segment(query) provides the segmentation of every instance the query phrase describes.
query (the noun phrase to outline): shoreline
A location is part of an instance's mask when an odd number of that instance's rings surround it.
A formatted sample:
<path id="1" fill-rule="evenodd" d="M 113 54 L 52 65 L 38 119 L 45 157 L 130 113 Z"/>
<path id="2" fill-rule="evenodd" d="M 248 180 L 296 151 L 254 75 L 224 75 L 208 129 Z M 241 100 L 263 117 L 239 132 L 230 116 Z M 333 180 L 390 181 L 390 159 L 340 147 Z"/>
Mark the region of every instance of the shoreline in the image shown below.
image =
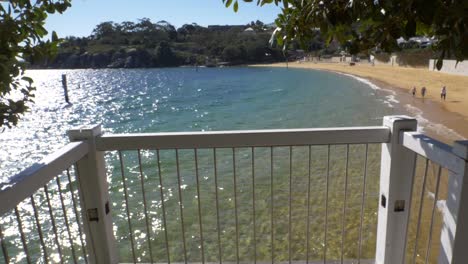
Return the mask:
<path id="1" fill-rule="evenodd" d="M 468 77 L 435 72 L 424 69 L 395 67 L 378 65 L 374 66 L 358 64 L 354 66 L 350 66 L 339 63 L 333 63 L 293 62 L 288 64 L 288 67 L 293 68 L 315 70 L 331 72 L 347 76 L 361 82 L 365 83 L 375 90 L 382 92 L 383 97 L 383 102 L 397 110 L 401 110 L 418 119 L 418 126 L 423 128 L 424 132 L 437 139 L 447 143 L 451 144 L 456 140 L 468 139 L 468 87 L 463 87 L 462 84 L 468 85 Z M 417 88 L 421 88 L 415 83 L 421 83 L 418 80 L 425 78 L 432 81 L 436 80 L 437 84 L 450 81 L 451 85 L 448 90 L 453 90 L 453 96 L 458 99 L 444 102 L 437 101 L 434 95 L 438 93 L 436 84 L 426 85 L 429 94 L 424 99 L 418 94 L 414 98 L 409 92 L 409 88 L 403 88 L 401 84 L 412 80 Z M 273 64 L 266 64 L 248 65 L 252 67 L 286 67 L 286 63 L 277 63 Z M 389 76 L 397 78 L 390 82 Z M 382 75 L 382 71 L 386 72 Z M 384 93 L 388 93 L 385 97 Z"/>

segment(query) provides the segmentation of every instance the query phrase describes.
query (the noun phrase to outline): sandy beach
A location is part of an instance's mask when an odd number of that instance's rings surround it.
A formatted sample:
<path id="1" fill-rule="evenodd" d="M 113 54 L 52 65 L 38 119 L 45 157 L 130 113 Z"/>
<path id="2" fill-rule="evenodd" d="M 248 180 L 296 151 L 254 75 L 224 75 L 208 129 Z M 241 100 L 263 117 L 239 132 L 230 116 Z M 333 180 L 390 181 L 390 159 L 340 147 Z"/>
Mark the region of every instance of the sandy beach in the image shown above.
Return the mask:
<path id="1" fill-rule="evenodd" d="M 287 65 L 291 68 L 300 68 L 330 71 L 349 74 L 367 79 L 376 85 L 382 88 L 394 91 L 395 97 L 399 102 L 399 107 L 403 107 L 408 112 L 417 117 L 420 123 L 428 129 L 428 133 L 437 138 L 446 142 L 468 138 L 468 76 L 464 76 L 435 72 L 420 68 L 409 68 L 380 65 L 373 66 L 368 64 L 359 64 L 352 66 L 342 63 L 291 62 Z M 445 101 L 440 99 L 440 93 L 442 86 L 447 86 L 447 97 Z M 256 65 L 251 66 L 286 67 L 286 63 L 275 63 L 277 64 Z M 420 92 L 423 85 L 428 89 L 425 98 L 423 99 Z M 417 89 L 417 93 L 415 97 L 411 95 L 410 90 L 414 85 Z"/>

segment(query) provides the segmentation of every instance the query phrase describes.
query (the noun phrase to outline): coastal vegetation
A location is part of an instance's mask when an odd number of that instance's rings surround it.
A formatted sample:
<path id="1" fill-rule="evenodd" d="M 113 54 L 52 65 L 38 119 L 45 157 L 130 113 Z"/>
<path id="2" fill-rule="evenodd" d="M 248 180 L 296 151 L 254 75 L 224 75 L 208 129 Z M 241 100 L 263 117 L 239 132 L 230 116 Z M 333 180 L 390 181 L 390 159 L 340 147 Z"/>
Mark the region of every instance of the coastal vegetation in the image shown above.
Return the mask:
<path id="1" fill-rule="evenodd" d="M 10 0 L 5 3 L 0 3 L 0 127 L 5 126 L 9 127 L 14 126 L 18 123 L 19 117 L 28 110 L 28 103 L 33 101 L 35 88 L 32 84 L 33 80 L 25 75 L 26 61 L 34 62 L 46 58 L 53 57 L 56 51 L 59 40 L 56 33 L 52 32 L 52 40 L 43 40 L 48 33 L 44 26 L 48 14 L 62 13 L 71 5 L 69 0 L 63 0 L 59 1 L 51 0 L 34 1 L 16 0 Z"/>
<path id="2" fill-rule="evenodd" d="M 280 0 L 257 0 L 257 5 L 274 4 L 282 6 L 282 12 L 275 21 L 277 28 L 274 33 L 279 44 L 287 47 L 292 42 L 299 42 L 306 48 L 308 41 L 315 38 L 319 31 L 329 45 L 335 39 L 352 54 L 377 48 L 387 52 L 399 51 L 398 39 L 402 37 L 406 39 L 420 35 L 427 36 L 435 40 L 433 47 L 438 53 L 438 60 L 436 66 L 440 70 L 444 58 L 453 58 L 460 62 L 468 57 L 468 7 L 465 0 L 444 1 L 430 0 L 407 0 L 389 1 L 367 0 L 354 1 L 350 0 L 314 0 L 302 1 Z M 228 7 L 233 6 L 234 11 L 238 11 L 239 5 L 237 0 L 221 0 Z M 246 2 L 253 2 L 253 0 L 242 0 Z"/>
<path id="3" fill-rule="evenodd" d="M 423 0 L 383 1 L 367 0 L 357 1 L 341 0 L 337 1 L 325 0 L 321 1 L 257 0 L 257 5 L 274 4 L 283 6 L 273 26 L 265 26 L 262 22 L 246 26 L 228 26 L 202 27 L 195 24 L 187 24 L 178 29 L 164 21 L 154 23 L 147 19 L 142 19 L 137 22 L 104 22 L 98 25 L 90 37 L 67 37 L 58 48 L 59 38 L 53 31 L 51 40 L 43 39 L 49 33 L 44 27 L 47 14 L 62 13 L 71 5 L 71 0 L 8 0 L 0 4 L 0 126 L 14 126 L 33 100 L 34 94 L 33 80 L 24 75 L 25 67 L 84 68 L 109 68 L 162 67 L 185 65 L 222 65 L 273 62 L 295 56 L 293 52 L 299 48 L 309 51 L 323 50 L 322 43 L 325 47 L 338 43 L 342 49 L 353 55 L 357 55 L 361 52 L 368 53 L 376 49 L 386 52 L 400 51 L 402 47 L 398 43 L 398 39 L 424 35 L 434 40 L 432 48 L 438 57 L 436 67 L 440 70 L 444 58 L 454 58 L 460 62 L 468 57 L 468 14 L 465 0 L 447 1 Z M 227 7 L 231 7 L 237 12 L 240 7 L 238 0 L 221 0 Z M 254 0 L 242 0 L 249 3 Z"/>
<path id="4" fill-rule="evenodd" d="M 135 22 L 127 21 L 116 23 L 111 21 L 103 22 L 97 25 L 90 36 L 84 37 L 66 37 L 59 46 L 57 56 L 52 60 L 46 60 L 32 65 L 33 67 L 50 68 L 131 68 L 154 67 L 169 67 L 187 65 L 205 65 L 209 66 L 222 65 L 233 65 L 253 63 L 263 63 L 281 61 L 285 58 L 280 48 L 273 47 L 268 43 L 274 28 L 258 21 L 245 25 L 215 25 L 203 27 L 194 23 L 182 25 L 179 29 L 164 20 L 154 23 L 148 18 L 143 18 Z"/>
<path id="5" fill-rule="evenodd" d="M 178 28 L 164 20 L 154 23 L 148 18 L 143 18 L 135 22 L 127 21 L 116 23 L 111 21 L 103 22 L 97 25 L 90 36 L 84 37 L 77 37 L 71 36 L 64 38 L 58 48 L 58 54 L 53 60 L 33 61 L 31 68 L 145 68 L 160 67 L 195 66 L 227 66 L 278 62 L 288 60 L 302 59 L 307 54 L 324 58 L 349 54 L 349 48 L 335 41 L 327 45 L 320 31 L 316 31 L 316 36 L 307 42 L 307 47 L 303 50 L 298 42 L 292 42 L 286 47 L 273 45 L 271 37 L 276 27 L 272 24 L 266 24 L 258 20 L 245 25 L 212 25 L 205 27 L 195 24 L 185 24 Z M 400 43 L 399 57 L 406 58 L 405 64 L 412 66 L 426 66 L 429 60 L 436 55 L 430 46 L 421 46 L 418 42 L 411 41 Z M 368 58 L 371 53 L 382 58 L 389 57 L 389 53 L 385 53 L 378 49 L 359 52 L 358 56 L 364 59 Z"/>

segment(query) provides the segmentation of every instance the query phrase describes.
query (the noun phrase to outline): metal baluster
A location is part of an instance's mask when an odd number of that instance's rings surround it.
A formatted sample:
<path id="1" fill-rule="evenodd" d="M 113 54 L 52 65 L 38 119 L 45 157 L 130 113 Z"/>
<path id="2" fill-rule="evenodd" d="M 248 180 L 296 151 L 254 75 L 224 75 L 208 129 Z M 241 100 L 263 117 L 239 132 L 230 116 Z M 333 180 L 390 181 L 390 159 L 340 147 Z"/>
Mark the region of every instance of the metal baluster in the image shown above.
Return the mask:
<path id="1" fill-rule="evenodd" d="M 140 177 L 140 179 L 142 191 L 144 210 L 145 218 L 147 234 L 148 234 L 147 239 L 149 250 L 149 252 L 151 263 L 154 263 L 152 250 L 151 241 L 151 237 L 152 237 L 151 233 L 151 228 L 149 222 L 150 220 L 148 216 L 147 205 L 146 200 L 146 196 L 144 184 L 144 177 L 142 169 L 141 157 L 141 153 L 140 149 L 137 150 L 138 158 Z"/>
<path id="2" fill-rule="evenodd" d="M 311 147 L 309 144 L 308 161 L 308 175 L 307 204 L 307 208 L 306 227 L 306 264 L 310 263 L 309 262 L 310 232 L 310 197 L 311 177 Z"/>
<path id="3" fill-rule="evenodd" d="M 73 245 L 73 241 L 69 225 L 68 216 L 67 216 L 65 204 L 63 199 L 63 195 L 61 190 L 61 186 L 59 176 L 56 177 L 57 186 L 61 203 L 63 214 L 67 231 L 69 239 L 69 242 L 71 247 L 72 255 L 75 264 L 76 262 L 77 264 L 76 254 Z"/>
<path id="4" fill-rule="evenodd" d="M 4 235 L 3 237 L 3 232 L 0 224 L 0 238 L 2 250 L 4 259 L 6 264 L 7 264 L 11 261 L 9 261 L 9 257 L 7 249 L 5 242 Z"/>
<path id="5" fill-rule="evenodd" d="M 329 186 L 329 182 L 330 162 L 330 145 L 328 145 L 327 156 L 327 163 L 326 182 L 326 191 L 325 210 L 325 218 L 324 237 L 324 264 L 328 261 L 326 259 L 327 253 L 327 238 L 328 218 L 328 206 Z"/>
<path id="6" fill-rule="evenodd" d="M 26 259 L 28 264 L 32 263 L 31 262 L 27 245 L 23 229 L 22 224 L 21 218 L 17 207 L 15 207 L 15 212 L 16 218 L 18 225 L 20 233 L 21 240 L 23 247 L 24 252 L 26 255 Z"/>
<path id="7" fill-rule="evenodd" d="M 127 187 L 126 182 L 124 170 L 124 165 L 123 160 L 122 153 L 119 149 L 118 153 L 120 162 L 122 181 L 124 190 L 124 194 L 126 210 L 127 218 L 128 222 L 130 239 L 132 251 L 132 254 L 134 263 L 136 263 L 136 257 L 135 253 L 133 233 L 130 216 Z"/>
<path id="8" fill-rule="evenodd" d="M 167 260 L 168 264 L 170 264 L 170 254 L 169 247 L 168 232 L 166 220 L 166 216 L 165 205 L 163 189 L 162 178 L 160 162 L 160 153 L 158 148 L 157 153 L 157 163 L 159 179 L 159 183 L 160 195 L 162 211 L 164 229 L 165 239 L 166 248 L 167 256 Z"/>
<path id="9" fill-rule="evenodd" d="M 237 195 L 237 189 L 236 170 L 236 163 L 235 152 L 235 148 L 232 148 L 233 158 L 233 172 L 234 194 L 235 214 L 235 220 L 236 240 L 236 258 L 238 264 L 239 262 L 239 239 L 238 220 L 238 214 Z"/>
<path id="10" fill-rule="evenodd" d="M 198 209 L 199 221 L 200 242 L 201 249 L 202 263 L 204 264 L 205 262 L 204 249 L 203 228 L 202 223 L 201 204 L 200 186 L 199 179 L 198 159 L 198 153 L 197 149 L 194 149 L 195 161 L 196 184 L 197 190 Z"/>
<path id="11" fill-rule="evenodd" d="M 185 229 L 184 225 L 183 208 L 182 192 L 181 185 L 181 178 L 180 173 L 179 158 L 178 149 L 175 149 L 176 157 L 176 167 L 177 171 L 178 187 L 179 204 L 181 220 L 181 225 L 183 244 L 184 256 L 184 260 L 185 264 L 187 264 L 187 253 L 186 248 Z"/>
<path id="12" fill-rule="evenodd" d="M 72 199 L 73 206 L 76 220 L 77 220 L 78 230 L 79 235 L 84 259 L 86 264 L 88 263 L 88 262 L 85 245 L 84 246 L 83 236 L 81 228 L 79 214 L 77 209 L 76 200 L 74 194 L 74 190 L 73 190 L 71 178 L 69 169 L 67 169 L 67 177 L 69 182 L 69 186 Z"/>
<path id="13" fill-rule="evenodd" d="M 439 165 L 438 175 L 437 177 L 437 181 L 435 189 L 434 201 L 432 210 L 431 223 L 430 222 L 429 236 L 426 253 L 425 262 L 426 263 L 428 263 L 429 258 L 430 254 L 430 250 L 432 239 L 432 234 L 434 221 L 436 209 L 437 202 L 439 191 L 440 180 L 441 176 L 442 167 L 443 166 Z"/>
<path id="14" fill-rule="evenodd" d="M 418 213 L 418 219 L 417 223 L 415 241 L 415 245 L 412 259 L 412 263 L 415 263 L 416 259 L 418 242 L 418 238 L 420 233 L 420 228 L 422 211 L 423 207 L 423 202 L 425 191 L 426 182 L 427 178 L 429 163 L 429 159 L 426 159 L 425 168 L 425 170 L 423 180 L 422 188 L 420 196 L 420 203 Z"/>
<path id="15" fill-rule="evenodd" d="M 57 229 L 56 227 L 55 220 L 53 214 L 52 207 L 50 202 L 50 198 L 48 192 L 48 188 L 46 184 L 44 187 L 44 191 L 45 193 L 49 211 L 51 221 L 54 234 L 55 238 L 55 241 L 57 245 L 58 253 L 59 251 L 60 262 L 63 263 L 63 259 L 61 247 L 59 242 Z"/>
<path id="16" fill-rule="evenodd" d="M 219 256 L 219 263 L 222 264 L 222 253 L 220 227 L 219 212 L 219 208 L 218 189 L 217 168 L 216 148 L 214 148 L 213 151 L 214 169 L 215 189 L 216 210 L 217 222 L 217 228 Z"/>
<path id="17" fill-rule="evenodd" d="M 363 184 L 362 192 L 361 209 L 360 219 L 359 236 L 358 260 L 358 264 L 360 264 L 362 251 L 362 236 L 364 212 L 365 203 L 366 187 L 368 158 L 368 144 L 366 144 L 365 153 L 364 169 Z"/>
<path id="18" fill-rule="evenodd" d="M 256 201 L 255 194 L 255 160 L 254 147 L 252 147 L 251 150 L 251 156 L 252 162 L 251 160 L 252 166 L 252 199 L 253 219 L 253 233 L 254 241 L 253 239 L 254 249 L 254 264 L 256 264 L 257 260 L 256 259 L 257 255 L 256 230 L 256 206 L 255 199 Z"/>
<path id="19" fill-rule="evenodd" d="M 345 174 L 345 178 L 344 197 L 343 212 L 342 223 L 342 227 L 341 246 L 341 264 L 343 264 L 344 258 L 344 242 L 345 232 L 346 212 L 347 194 L 348 176 L 349 156 L 349 144 L 347 144 L 346 147 L 346 159 Z"/>
<path id="20" fill-rule="evenodd" d="M 48 263 L 48 255 L 44 240 L 43 234 L 42 232 L 42 228 L 40 224 L 39 217 L 37 210 L 37 209 L 33 196 L 31 195 L 30 197 L 35 219 L 41 246 L 41 247 L 43 251 L 44 262 L 47 263 Z"/>
<path id="21" fill-rule="evenodd" d="M 289 158 L 290 156 L 289 165 L 289 203 L 288 207 L 289 211 L 288 228 L 288 250 L 289 264 L 291 264 L 291 257 L 292 259 L 291 253 L 292 249 L 291 244 L 292 222 L 291 224 L 292 214 L 292 146 L 290 146 L 289 149 Z"/>
<path id="22" fill-rule="evenodd" d="M 270 151 L 271 171 L 271 249 L 272 263 L 274 263 L 274 194 L 273 170 L 273 147 L 270 147 Z"/>

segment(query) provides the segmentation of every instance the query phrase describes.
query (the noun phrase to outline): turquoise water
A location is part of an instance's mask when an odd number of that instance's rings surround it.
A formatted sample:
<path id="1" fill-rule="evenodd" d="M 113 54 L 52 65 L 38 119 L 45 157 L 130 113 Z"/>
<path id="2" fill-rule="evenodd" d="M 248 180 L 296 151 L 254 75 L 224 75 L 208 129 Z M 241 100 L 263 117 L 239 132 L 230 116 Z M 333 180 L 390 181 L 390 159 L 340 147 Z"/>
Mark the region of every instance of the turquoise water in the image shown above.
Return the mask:
<path id="1" fill-rule="evenodd" d="M 349 77 L 331 73 L 297 69 L 267 68 L 235 68 L 209 69 L 176 68 L 172 69 L 105 70 L 46 70 L 30 71 L 30 75 L 35 78 L 38 89 L 36 103 L 15 129 L 7 130 L 0 134 L 0 162 L 1 180 L 46 155 L 66 143 L 66 130 L 75 126 L 102 123 L 104 130 L 110 132 L 196 131 L 277 128 L 294 128 L 367 125 L 376 125 L 381 123 L 382 116 L 394 113 L 394 108 L 382 103 L 384 96 L 377 91 L 371 89 L 365 84 Z M 62 72 L 67 74 L 72 105 L 68 108 L 64 103 L 61 76 Z"/>
<path id="2" fill-rule="evenodd" d="M 38 88 L 36 103 L 17 128 L 0 133 L 0 181 L 7 181 L 8 177 L 66 143 L 66 130 L 79 125 L 102 123 L 105 132 L 121 133 L 171 131 L 195 131 L 380 125 L 383 115 L 394 114 L 396 109 L 384 103 L 384 93 L 350 77 L 331 73 L 296 69 L 246 68 L 200 69 L 179 68 L 175 69 L 36 71 L 29 72 L 35 78 Z M 215 196 L 213 149 L 198 150 L 198 172 L 195 167 L 193 150 L 179 150 L 182 198 L 179 202 L 176 154 L 174 150 L 153 151 L 141 150 L 142 170 L 146 184 L 151 231 L 147 234 L 141 188 L 137 152 L 123 151 L 124 172 L 128 182 L 129 205 L 125 203 L 118 153 L 106 153 L 115 232 L 119 245 L 120 262 L 132 262 L 132 253 L 125 206 L 130 207 L 135 251 L 138 261 L 149 261 L 149 247 L 147 237 L 151 237 L 151 250 L 154 260 L 167 261 L 158 177 L 162 178 L 171 261 L 184 261 L 180 211 L 179 204 L 183 203 L 187 261 L 194 262 L 202 261 L 199 222 L 203 225 L 205 261 L 218 261 L 220 244 L 223 261 L 251 261 L 255 257 L 260 261 L 271 261 L 273 251 L 275 261 L 287 261 L 291 252 L 291 260 L 324 259 L 324 210 L 327 167 L 327 146 L 313 146 L 310 150 L 306 147 L 274 148 L 258 148 L 253 150 L 255 166 L 252 166 L 252 149 L 217 149 L 217 160 L 220 230 L 217 230 Z M 344 258 L 357 259 L 362 190 L 366 190 L 364 214 L 362 258 L 373 258 L 374 253 L 379 161 L 379 146 L 369 145 L 369 163 L 365 163 L 366 145 L 330 146 L 328 238 L 327 259 L 339 259 L 343 224 L 346 230 Z M 67 74 L 72 105 L 64 105 L 60 79 L 63 72 Z M 4 228 L 12 248 L 21 244 L 14 227 Z M 252 182 L 255 173 L 256 236 L 253 235 Z M 198 218 L 197 172 L 200 180 L 202 218 Z M 12 218 L 6 218 L 0 223 L 4 226 L 14 225 Z M 37 241 L 32 223 L 30 239 Z M 274 222 L 272 246 L 271 239 L 272 209 Z M 363 187 L 363 180 L 367 165 L 367 184 Z M 237 200 L 238 225 L 234 221 Z M 235 169 L 238 185 L 232 184 Z M 344 187 L 347 191 L 347 204 L 344 204 Z M 310 243 L 308 250 L 303 245 L 308 238 Z M 156 169 L 160 159 L 161 175 Z M 347 210 L 343 223 L 343 205 Z M 312 194 L 308 201 L 306 194 L 309 190 Z M 294 191 L 289 200 L 289 187 Z M 54 253 L 52 239 L 48 242 Z M 51 192 L 58 187 L 52 183 Z M 346 152 L 350 159 L 346 165 Z M 310 232 L 306 238 L 307 224 Z"/>

